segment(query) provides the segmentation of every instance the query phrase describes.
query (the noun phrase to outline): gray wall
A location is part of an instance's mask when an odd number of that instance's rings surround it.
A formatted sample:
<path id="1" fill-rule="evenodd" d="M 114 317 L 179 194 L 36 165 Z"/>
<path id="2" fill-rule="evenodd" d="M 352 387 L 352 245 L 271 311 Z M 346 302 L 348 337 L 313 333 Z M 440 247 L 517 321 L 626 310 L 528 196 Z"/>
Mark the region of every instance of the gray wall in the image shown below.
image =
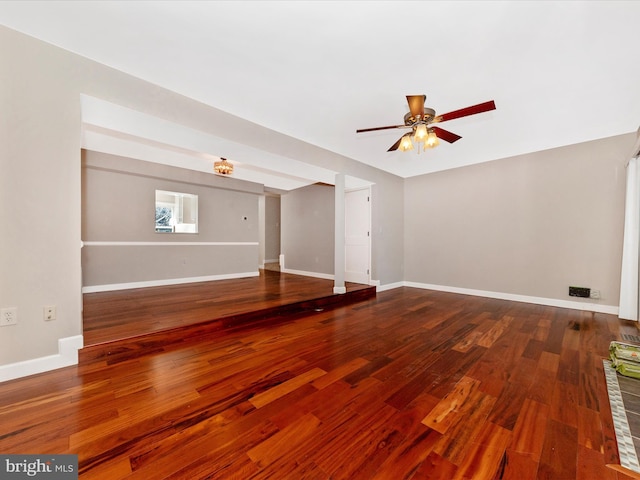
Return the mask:
<path id="1" fill-rule="evenodd" d="M 265 198 L 265 260 L 278 262 L 281 249 L 281 200 L 279 196 L 275 196 L 267 195 Z"/>
<path id="2" fill-rule="evenodd" d="M 281 196 L 281 249 L 284 256 L 286 270 L 293 270 L 331 275 L 334 273 L 335 187 L 326 185 L 312 185 L 291 191 Z"/>
<path id="3" fill-rule="evenodd" d="M 0 64 L 4 67 L 0 85 L 0 110 L 5 121 L 0 123 L 0 198 L 4 205 L 16 206 L 19 198 L 20 208 L 0 208 L 0 223 L 3 227 L 0 249 L 0 307 L 18 307 L 18 325 L 3 328 L 0 337 L 0 366 L 35 359 L 58 353 L 58 339 L 82 335 L 81 252 L 81 118 L 80 95 L 84 94 L 190 127 L 236 142 L 367 180 L 376 184 L 379 202 L 374 204 L 373 266 L 373 276 L 384 284 L 402 281 L 402 239 L 403 231 L 398 228 L 397 212 L 401 210 L 403 179 L 273 131 L 148 83 L 4 27 L 0 26 Z M 57 305 L 57 321 L 43 322 L 44 305 Z"/>
<path id="4" fill-rule="evenodd" d="M 398 189 L 393 185 L 385 184 L 372 184 L 371 193 L 372 248 L 371 257 L 372 261 L 371 276 L 372 281 L 379 281 L 382 286 L 386 284 L 397 284 L 405 279 L 404 266 L 405 259 L 404 244 L 404 235 L 400 238 L 395 237 L 397 231 L 405 232 L 404 203 L 404 188 Z"/>
<path id="5" fill-rule="evenodd" d="M 565 300 L 577 300 L 568 296 L 568 285 L 583 286 L 602 291 L 602 305 L 618 305 L 624 205 L 625 176 L 624 161 L 633 145 L 635 135 L 629 134 L 596 141 L 549 150 L 409 179 L 405 183 L 405 264 L 407 281 L 427 284 Z"/>
<path id="6" fill-rule="evenodd" d="M 83 154 L 82 187 L 82 242 L 169 242 L 173 245 L 85 245 L 82 250 L 83 287 L 163 280 L 244 274 L 258 272 L 258 193 L 262 189 L 261 185 L 215 176 L 201 172 L 190 172 L 183 169 L 85 150 Z M 198 233 L 167 234 L 155 232 L 153 217 L 156 189 L 198 195 Z M 232 245 L 194 245 L 200 243 L 228 242 Z M 249 245 L 234 245 L 232 243 L 254 243 Z M 216 183 L 228 188 L 220 188 Z"/>

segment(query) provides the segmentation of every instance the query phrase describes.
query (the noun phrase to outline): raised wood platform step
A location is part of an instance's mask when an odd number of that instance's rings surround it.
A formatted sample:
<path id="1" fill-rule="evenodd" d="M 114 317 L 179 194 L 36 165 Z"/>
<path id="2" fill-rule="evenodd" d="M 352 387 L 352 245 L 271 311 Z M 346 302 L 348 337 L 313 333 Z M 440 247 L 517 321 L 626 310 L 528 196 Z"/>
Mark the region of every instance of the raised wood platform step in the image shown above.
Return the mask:
<path id="1" fill-rule="evenodd" d="M 131 335 L 125 338 L 102 342 L 87 346 L 79 351 L 79 364 L 84 364 L 102 359 L 110 365 L 151 353 L 157 353 L 176 345 L 182 345 L 195 339 L 199 340 L 208 335 L 215 335 L 216 332 L 263 327 L 267 325 L 289 321 L 297 315 L 328 310 L 366 300 L 376 296 L 376 287 L 372 286 L 358 285 L 349 289 L 345 294 L 336 294 L 324 295 L 283 304 L 279 304 L 241 313 L 222 316 L 166 329 Z"/>

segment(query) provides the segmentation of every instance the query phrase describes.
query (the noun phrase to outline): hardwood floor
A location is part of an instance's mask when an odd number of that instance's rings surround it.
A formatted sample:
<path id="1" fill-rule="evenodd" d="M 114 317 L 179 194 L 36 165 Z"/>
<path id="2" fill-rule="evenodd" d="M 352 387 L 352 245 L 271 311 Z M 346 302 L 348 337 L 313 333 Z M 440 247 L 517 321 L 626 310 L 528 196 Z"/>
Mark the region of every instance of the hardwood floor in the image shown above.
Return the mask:
<path id="1" fill-rule="evenodd" d="M 624 333 L 637 333 L 636 325 L 608 315 L 401 287 L 346 306 L 291 315 L 286 322 L 251 324 L 245 328 L 205 332 L 165 349 L 131 357 L 89 359 L 77 366 L 0 384 L 0 453 L 78 453 L 82 479 L 500 479 L 625 479 L 632 478 L 605 465 L 619 462 L 603 370 L 609 342 Z"/>
<path id="2" fill-rule="evenodd" d="M 91 293 L 84 295 L 83 314 L 84 345 L 93 345 L 160 332 L 223 318 L 231 320 L 235 318 L 258 313 L 272 316 L 279 308 L 288 313 L 297 305 L 305 306 L 304 302 L 329 297 L 338 300 L 342 297 L 333 295 L 333 280 L 281 273 L 274 270 L 261 270 L 260 275 L 255 277 L 135 289 L 123 291 Z M 369 288 L 370 286 L 346 282 L 347 293 Z"/>

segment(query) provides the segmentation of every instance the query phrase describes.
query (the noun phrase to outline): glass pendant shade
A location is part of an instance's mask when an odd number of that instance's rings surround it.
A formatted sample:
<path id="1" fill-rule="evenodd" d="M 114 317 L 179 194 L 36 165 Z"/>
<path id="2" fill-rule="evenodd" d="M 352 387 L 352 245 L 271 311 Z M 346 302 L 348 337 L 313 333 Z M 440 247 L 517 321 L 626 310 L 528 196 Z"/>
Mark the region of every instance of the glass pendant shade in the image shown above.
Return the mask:
<path id="1" fill-rule="evenodd" d="M 416 142 L 420 142 L 425 141 L 426 137 L 427 139 L 428 133 L 427 128 L 425 124 L 419 124 L 416 128 L 414 138 Z"/>
<path id="2" fill-rule="evenodd" d="M 413 145 L 411 141 L 410 134 L 405 134 L 402 138 L 399 147 L 400 150 L 404 152 L 404 151 L 408 151 L 413 149 Z"/>
<path id="3" fill-rule="evenodd" d="M 429 148 L 433 148 L 439 145 L 439 140 L 435 133 L 432 131 L 430 131 L 425 141 L 425 147 Z"/>

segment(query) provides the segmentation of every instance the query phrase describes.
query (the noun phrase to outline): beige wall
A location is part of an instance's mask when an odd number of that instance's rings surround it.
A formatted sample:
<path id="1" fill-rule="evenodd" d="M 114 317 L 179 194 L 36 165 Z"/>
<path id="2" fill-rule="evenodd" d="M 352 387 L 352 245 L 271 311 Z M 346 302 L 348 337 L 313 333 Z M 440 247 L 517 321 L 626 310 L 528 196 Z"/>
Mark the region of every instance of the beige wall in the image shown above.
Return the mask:
<path id="1" fill-rule="evenodd" d="M 634 134 L 629 134 L 596 141 L 549 150 L 409 179 L 405 183 L 405 280 L 411 282 L 571 301 L 587 301 L 568 296 L 568 286 L 583 286 L 602 291 L 600 305 L 618 305 L 623 222 L 625 178 L 624 161 L 634 143 Z"/>
<path id="2" fill-rule="evenodd" d="M 371 277 L 372 281 L 379 281 L 380 285 L 391 284 L 397 284 L 405 279 L 404 266 L 405 259 L 404 244 L 405 223 L 404 212 L 404 189 L 400 190 L 391 187 L 387 184 L 374 184 L 371 188 L 371 215 L 372 227 L 371 232 L 372 240 L 371 244 L 372 252 L 371 256 L 372 260 Z M 397 239 L 396 232 L 403 232 L 402 236 Z"/>
<path id="3" fill-rule="evenodd" d="M 265 196 L 265 261 L 278 261 L 281 248 L 281 241 L 280 237 L 281 231 L 281 200 L 279 196 Z"/>
<path id="4" fill-rule="evenodd" d="M 312 185 L 291 191 L 281 196 L 281 249 L 284 256 L 286 270 L 293 270 L 330 275 L 334 275 L 335 190 L 334 186 L 320 185 Z"/>
<path id="5" fill-rule="evenodd" d="M 85 244 L 82 250 L 82 264 L 83 286 L 98 290 L 105 285 L 109 286 L 139 282 L 194 279 L 201 277 L 230 276 L 258 272 L 258 198 L 263 186 L 230 178 L 222 178 L 201 172 L 191 172 L 183 169 L 85 150 L 83 154 L 82 189 L 82 239 Z M 156 190 L 165 190 L 198 195 L 198 234 L 168 234 L 156 233 L 153 218 Z M 92 245 L 91 242 L 147 242 L 149 245 Z M 152 245 L 171 241 L 172 245 Z M 232 243 L 201 245 L 195 243 Z"/>
<path id="6" fill-rule="evenodd" d="M 58 353 L 58 339 L 80 335 L 82 331 L 81 315 L 80 224 L 80 113 L 77 82 L 68 74 L 76 67 L 68 54 L 39 42 L 33 42 L 0 27 L 0 117 L 0 200 L 3 206 L 0 210 L 0 223 L 2 227 L 0 255 L 0 307 L 17 307 L 18 324 L 0 329 L 0 365 Z M 43 321 L 44 305 L 57 305 L 57 320 L 48 322 Z"/>

